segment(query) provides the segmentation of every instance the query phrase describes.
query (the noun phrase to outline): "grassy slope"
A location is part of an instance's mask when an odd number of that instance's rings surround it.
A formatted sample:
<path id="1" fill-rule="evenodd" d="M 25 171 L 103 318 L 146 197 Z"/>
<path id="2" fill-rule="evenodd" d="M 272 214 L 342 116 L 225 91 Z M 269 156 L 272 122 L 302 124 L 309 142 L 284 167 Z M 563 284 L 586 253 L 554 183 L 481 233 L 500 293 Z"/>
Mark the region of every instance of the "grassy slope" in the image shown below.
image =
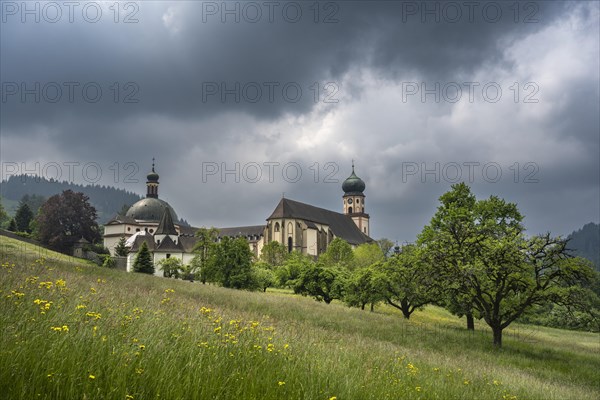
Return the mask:
<path id="1" fill-rule="evenodd" d="M 153 398 L 254 399 L 450 399 L 479 398 L 504 399 L 591 399 L 600 397 L 600 335 L 521 325 L 507 331 L 503 350 L 493 350 L 489 332 L 478 322 L 475 334 L 466 333 L 463 321 L 434 306 L 415 314 L 408 322 L 389 307 L 381 307 L 374 313 L 347 308 L 340 304 L 327 305 L 280 291 L 272 293 L 252 293 L 103 269 L 0 236 L 0 322 L 2 334 L 0 342 L 0 392 L 11 398 L 80 398 L 149 399 Z"/>

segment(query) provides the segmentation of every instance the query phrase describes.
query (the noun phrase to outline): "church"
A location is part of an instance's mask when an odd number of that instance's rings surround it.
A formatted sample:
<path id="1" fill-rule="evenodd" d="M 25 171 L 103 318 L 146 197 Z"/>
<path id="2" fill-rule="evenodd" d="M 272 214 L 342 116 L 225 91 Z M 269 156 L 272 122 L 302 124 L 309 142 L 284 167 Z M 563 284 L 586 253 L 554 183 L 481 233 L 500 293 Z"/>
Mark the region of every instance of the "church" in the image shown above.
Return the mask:
<path id="1" fill-rule="evenodd" d="M 340 238 L 346 241 L 353 247 L 373 241 L 369 236 L 369 216 L 365 211 L 365 182 L 355 174 L 353 162 L 351 175 L 342 183 L 342 213 L 329 210 L 286 198 L 282 198 L 264 224 L 260 225 L 223 228 L 218 229 L 219 240 L 224 237 L 243 237 L 247 239 L 251 249 L 256 256 L 260 255 L 263 245 L 275 241 L 284 245 L 289 252 L 297 251 L 315 258 L 324 253 L 333 239 Z M 129 253 L 127 257 L 127 271 L 132 271 L 136 254 L 143 242 L 147 243 L 155 264 L 162 259 L 173 257 L 181 259 L 184 264 L 188 264 L 195 255 L 193 251 L 196 241 L 195 232 L 199 229 L 181 224 L 174 209 L 165 201 L 158 198 L 159 178 L 153 162 L 152 170 L 147 176 L 147 193 L 145 198 L 132 205 L 124 215 L 117 214 L 105 225 L 104 238 L 104 245 L 115 256 L 115 247 L 121 238 L 125 238 Z M 162 277 L 162 271 L 158 270 L 154 273 Z"/>

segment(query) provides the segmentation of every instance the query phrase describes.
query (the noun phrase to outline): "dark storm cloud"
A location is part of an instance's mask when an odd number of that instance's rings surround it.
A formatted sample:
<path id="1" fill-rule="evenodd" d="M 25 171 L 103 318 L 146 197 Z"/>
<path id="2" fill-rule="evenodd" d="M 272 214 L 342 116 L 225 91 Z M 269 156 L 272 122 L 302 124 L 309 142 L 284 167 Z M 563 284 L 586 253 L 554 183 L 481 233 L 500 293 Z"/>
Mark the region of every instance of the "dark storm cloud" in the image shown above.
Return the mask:
<path id="1" fill-rule="evenodd" d="M 247 2 L 227 2 L 227 7 L 241 9 L 239 23 L 229 13 L 221 22 L 223 2 L 138 2 L 137 23 L 123 24 L 124 9 L 117 24 L 106 3 L 100 23 L 89 23 L 76 14 L 74 23 L 21 22 L 21 15 L 2 15 L 0 70 L 3 94 L 11 83 L 31 85 L 57 82 L 63 89 L 63 99 L 55 103 L 28 95 L 22 103 L 19 92 L 0 103 L 2 160 L 94 160 L 105 166 L 132 161 L 140 165 L 139 184 L 127 188 L 143 193 L 144 174 L 153 155 L 158 157 L 161 174 L 161 192 L 177 208 L 179 214 L 198 224 L 232 225 L 262 223 L 284 191 L 290 197 L 333 209 L 340 209 L 340 187 L 306 180 L 292 184 L 284 180 L 258 185 L 198 181 L 203 162 L 298 161 L 306 171 L 315 162 L 338 162 L 340 183 L 349 173 L 350 158 L 360 158 L 375 234 L 409 241 L 435 208 L 436 198 L 451 186 L 447 183 L 401 182 L 402 162 L 503 161 L 505 169 L 517 160 L 538 162 L 544 178 L 538 185 L 488 184 L 473 188 L 485 196 L 495 192 L 524 204 L 539 221 L 556 212 L 557 204 L 542 201 L 553 193 L 562 194 L 567 187 L 581 205 L 591 189 L 598 187 L 598 76 L 579 77 L 559 88 L 560 105 L 537 121 L 524 119 L 492 103 L 494 118 L 462 124 L 446 123 L 456 112 L 455 104 L 423 104 L 420 108 L 398 102 L 396 109 L 363 111 L 374 88 L 357 78 L 363 70 L 383 83 L 383 88 L 411 81 L 428 83 L 507 80 L 521 68 L 522 56 L 508 57 L 505 50 L 576 15 L 584 25 L 597 25 L 597 9 L 574 2 L 440 2 L 346 1 L 318 3 L 319 23 L 315 23 L 314 2 L 298 2 L 303 14 L 295 24 L 281 14 L 287 2 L 279 2 L 271 22 L 263 2 L 255 2 L 263 11 L 259 23 L 248 22 Z M 303 127 L 359 103 L 353 110 L 358 123 L 338 126 L 318 151 L 301 143 L 320 140 L 316 137 L 301 138 Z M 248 85 L 250 97 L 254 83 L 263 91 L 257 103 L 228 94 L 221 100 L 221 83 L 231 90 L 237 82 Z M 510 129 L 523 129 L 522 136 L 529 135 L 529 125 L 545 142 L 538 145 L 504 143 L 518 136 Z M 104 96 L 96 103 L 83 99 L 81 88 L 87 83 L 98 84 Z M 578 153 L 542 153 L 557 150 L 546 142 L 581 143 Z M 339 103 L 323 104 L 325 83 L 334 82 Z M 283 97 L 282 88 L 286 83 L 300 86 L 303 94 L 298 100 Z M 64 82 L 77 82 L 74 101 L 68 101 Z M 573 220 L 598 219 L 588 206 Z M 531 71 L 529 79 L 537 81 L 546 71 Z M 314 82 L 320 89 L 318 101 L 314 102 Z M 274 101 L 268 98 L 269 87 L 274 87 Z M 520 155 L 514 161 L 505 155 L 514 152 Z M 567 227 L 567 218 L 556 224 Z M 546 219 L 539 227 L 553 225 Z M 199 199 L 210 208 L 198 207 Z M 402 114 L 401 125 L 394 114 Z"/>
<path id="2" fill-rule="evenodd" d="M 221 23 L 221 14 L 207 15 L 206 4 L 190 2 L 141 3 L 136 24 L 115 24 L 107 17 L 94 25 L 77 18 L 74 23 L 21 23 L 11 15 L 3 25 L 2 82 L 48 83 L 79 82 L 74 102 L 51 104 L 43 99 L 40 104 L 34 104 L 30 95 L 23 105 L 12 96 L 3 106 L 4 127 L 13 129 L 23 124 L 49 122 L 55 124 L 66 115 L 101 121 L 144 116 L 148 113 L 168 115 L 177 118 L 200 118 L 231 110 L 246 112 L 262 118 L 275 118 L 286 112 L 303 113 L 315 105 L 311 85 L 315 82 L 339 82 L 351 67 L 370 66 L 384 74 L 400 78 L 413 73 L 436 80 L 466 76 L 485 62 L 499 63 L 500 46 L 524 33 L 534 32 L 565 12 L 565 6 L 541 2 L 534 15 L 539 22 L 524 24 L 520 14 L 518 23 L 514 22 L 514 11 L 501 2 L 502 17 L 491 23 L 495 11 L 482 2 L 473 8 L 472 23 L 466 7 L 460 7 L 462 16 L 457 23 L 450 23 L 442 4 L 437 1 L 439 23 L 435 22 L 436 15 L 425 14 L 427 23 L 422 23 L 421 9 L 428 3 L 396 2 L 335 2 L 334 24 L 314 23 L 314 12 L 306 2 L 299 3 L 304 14 L 298 23 L 287 22 L 277 8 L 274 12 L 273 22 L 269 22 L 266 12 L 258 23 L 249 23 L 242 13 L 244 2 L 231 2 L 240 8 L 240 23 L 235 23 L 235 16 L 225 15 L 226 23 Z M 213 82 L 231 89 L 238 81 L 243 85 L 255 81 L 264 93 L 258 102 L 236 101 L 233 95 L 227 95 L 224 101 L 217 95 L 202 96 L 214 88 Z M 98 82 L 103 90 L 103 99 L 97 104 L 90 105 L 78 90 L 87 82 Z M 114 103 L 114 82 L 133 82 L 140 88 L 118 89 L 122 97 L 131 94 L 140 104 Z M 287 100 L 282 94 L 282 87 L 287 83 L 297 83 L 304 92 L 298 103 L 292 87 Z M 167 28 L 162 18 L 173 8 L 176 29 Z M 273 101 L 268 100 L 269 82 L 276 82 Z M 333 11 L 321 10 L 320 20 Z M 253 88 L 249 87 L 248 97 L 255 97 Z"/>

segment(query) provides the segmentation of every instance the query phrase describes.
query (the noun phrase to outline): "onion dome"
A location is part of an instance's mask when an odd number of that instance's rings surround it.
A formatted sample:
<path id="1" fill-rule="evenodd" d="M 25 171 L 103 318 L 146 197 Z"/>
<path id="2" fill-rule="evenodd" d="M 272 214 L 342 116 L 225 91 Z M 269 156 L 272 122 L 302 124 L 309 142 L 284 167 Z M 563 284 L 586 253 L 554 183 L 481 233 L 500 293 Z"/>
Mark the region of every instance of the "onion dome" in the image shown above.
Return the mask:
<path id="1" fill-rule="evenodd" d="M 154 160 L 153 158 L 152 170 L 147 176 L 147 181 L 150 182 L 158 182 L 159 178 L 159 176 L 155 171 L 155 167 Z"/>
<path id="2" fill-rule="evenodd" d="M 343 191 L 347 194 L 362 194 L 366 187 L 365 182 L 355 174 L 354 167 L 354 162 L 352 165 L 352 172 L 350 176 L 343 182 L 342 187 Z"/>

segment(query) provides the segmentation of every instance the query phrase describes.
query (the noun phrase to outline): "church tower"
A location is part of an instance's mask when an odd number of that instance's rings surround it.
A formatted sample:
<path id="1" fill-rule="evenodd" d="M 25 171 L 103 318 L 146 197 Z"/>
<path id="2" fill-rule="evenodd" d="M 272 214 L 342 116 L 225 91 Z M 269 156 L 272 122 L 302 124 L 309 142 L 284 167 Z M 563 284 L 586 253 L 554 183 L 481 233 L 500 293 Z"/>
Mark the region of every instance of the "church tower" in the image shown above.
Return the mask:
<path id="1" fill-rule="evenodd" d="M 369 236 L 369 215 L 365 213 L 365 198 L 364 191 L 366 187 L 365 182 L 355 174 L 354 167 L 354 162 L 352 162 L 352 174 L 343 182 L 342 187 L 344 192 L 343 199 L 343 213 L 351 218 L 363 234 Z"/>
<path id="2" fill-rule="evenodd" d="M 147 176 L 147 193 L 146 197 L 149 198 L 158 198 L 158 194 L 159 176 L 155 171 L 155 168 L 154 159 L 153 157 L 152 170 Z"/>

